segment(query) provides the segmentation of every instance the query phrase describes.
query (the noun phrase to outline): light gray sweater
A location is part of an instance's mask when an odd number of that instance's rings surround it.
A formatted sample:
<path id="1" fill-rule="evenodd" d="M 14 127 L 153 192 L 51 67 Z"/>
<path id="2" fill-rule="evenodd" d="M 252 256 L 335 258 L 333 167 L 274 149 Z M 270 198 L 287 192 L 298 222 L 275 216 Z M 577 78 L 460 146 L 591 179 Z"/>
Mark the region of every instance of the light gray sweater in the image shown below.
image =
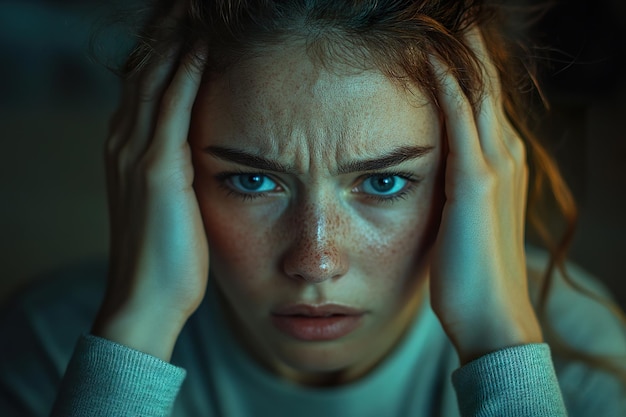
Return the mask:
<path id="1" fill-rule="evenodd" d="M 172 416 L 176 417 L 243 416 L 431 416 L 444 417 L 467 416 L 626 416 L 626 389 L 615 377 L 587 366 L 553 357 L 548 344 L 531 344 L 493 352 L 459 368 L 457 356 L 428 304 L 424 305 L 401 344 L 377 367 L 363 378 L 349 385 L 326 389 L 299 386 L 278 378 L 257 365 L 236 343 L 222 317 L 210 286 L 205 300 L 183 330 L 170 363 L 87 333 L 102 294 L 107 265 L 93 264 L 69 272 L 65 271 L 21 297 L 4 310 L 0 319 L 2 364 L 0 368 L 0 408 L 3 416 L 38 417 L 48 415 L 54 403 L 53 416 Z M 576 303 L 584 309 L 584 314 L 564 317 L 564 327 L 569 328 L 574 344 L 582 334 L 590 351 L 619 354 L 626 358 L 626 331 L 602 309 L 581 305 L 575 294 L 559 290 L 563 299 L 555 304 L 556 312 L 566 304 Z"/>

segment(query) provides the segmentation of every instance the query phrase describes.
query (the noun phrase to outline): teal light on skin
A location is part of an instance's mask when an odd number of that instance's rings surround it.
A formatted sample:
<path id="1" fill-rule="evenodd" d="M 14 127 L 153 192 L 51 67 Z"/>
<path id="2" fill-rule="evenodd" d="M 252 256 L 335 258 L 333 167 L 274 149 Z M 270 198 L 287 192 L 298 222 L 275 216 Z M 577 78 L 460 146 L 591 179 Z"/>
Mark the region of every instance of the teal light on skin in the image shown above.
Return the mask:
<path id="1" fill-rule="evenodd" d="M 302 46 L 282 47 L 201 86 L 194 110 L 190 135 L 195 171 L 195 187 L 209 243 L 211 274 L 226 303 L 229 320 L 248 353 L 270 371 L 300 384 L 315 385 L 342 384 L 360 377 L 380 361 L 399 339 L 425 295 L 429 252 L 443 202 L 441 187 L 441 131 L 438 111 L 416 87 L 410 94 L 398 87 L 377 71 L 326 71 L 314 65 L 303 53 Z M 334 341 L 309 343 L 290 339 L 279 333 L 269 321 L 271 309 L 292 302 L 315 304 L 331 302 L 368 310 L 362 325 L 349 335 Z M 233 192 L 232 177 L 243 173 L 267 175 L 278 187 L 247 198 Z M 376 191 L 371 183 L 375 174 L 394 178 L 394 195 L 406 191 L 401 197 L 382 201 L 386 193 Z"/>

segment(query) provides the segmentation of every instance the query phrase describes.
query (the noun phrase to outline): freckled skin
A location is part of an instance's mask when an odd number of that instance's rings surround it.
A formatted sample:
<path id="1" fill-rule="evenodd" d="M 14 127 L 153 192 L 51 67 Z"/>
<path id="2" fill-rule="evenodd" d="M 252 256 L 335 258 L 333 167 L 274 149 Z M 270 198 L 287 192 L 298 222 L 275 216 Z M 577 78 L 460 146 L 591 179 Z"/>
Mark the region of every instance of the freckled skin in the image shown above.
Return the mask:
<path id="1" fill-rule="evenodd" d="M 202 86 L 195 104 L 190 136 L 196 178 L 194 183 L 210 247 L 210 274 L 223 298 L 223 307 L 244 348 L 265 368 L 296 382 L 311 385 L 336 385 L 359 378 L 379 362 L 400 339 L 426 292 L 422 291 L 428 278 L 428 257 L 438 224 L 443 202 L 441 180 L 442 167 L 441 136 L 438 112 L 416 88 L 411 98 L 377 71 L 347 74 L 330 73 L 315 67 L 297 47 L 280 49 Z M 305 342 L 292 339 L 276 330 L 269 319 L 272 309 L 294 302 L 314 304 L 332 302 L 367 310 L 362 326 L 344 338 L 323 342 Z M 422 180 L 403 198 L 392 204 L 377 202 L 351 190 L 367 173 L 334 174 L 339 164 L 351 160 L 375 157 L 396 147 L 411 145 L 435 146 L 432 153 L 393 168 L 419 176 Z M 282 190 L 249 201 L 227 194 L 214 177 L 218 173 L 246 168 L 202 153 L 200 149 L 209 145 L 235 147 L 296 167 L 298 174 L 269 173 L 280 185 Z"/>

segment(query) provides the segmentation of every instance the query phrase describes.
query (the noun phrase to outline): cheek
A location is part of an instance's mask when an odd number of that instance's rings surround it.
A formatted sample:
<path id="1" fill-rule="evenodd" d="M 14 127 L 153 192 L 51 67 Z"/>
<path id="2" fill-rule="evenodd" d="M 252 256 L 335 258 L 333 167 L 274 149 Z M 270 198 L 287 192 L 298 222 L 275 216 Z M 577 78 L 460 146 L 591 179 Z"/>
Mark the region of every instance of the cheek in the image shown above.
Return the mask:
<path id="1" fill-rule="evenodd" d="M 218 261 L 222 259 L 226 259 L 235 264 L 249 264 L 252 259 L 261 259 L 263 246 L 258 242 L 263 239 L 264 231 L 236 207 L 242 203 L 232 197 L 226 196 L 216 183 L 212 172 L 198 163 L 194 163 L 195 177 L 193 185 L 200 209 L 209 245 L 210 255 L 212 263 L 214 258 Z"/>
<path id="2" fill-rule="evenodd" d="M 242 267 L 250 264 L 253 260 L 262 258 L 263 254 L 261 253 L 262 245 L 258 244 L 258 237 L 255 230 L 250 228 L 246 223 L 234 222 L 230 215 L 225 215 L 217 210 L 203 210 L 203 214 L 205 226 L 209 243 L 211 259 L 216 264 L 238 265 Z"/>
<path id="3" fill-rule="evenodd" d="M 396 292 L 405 290 L 407 285 L 416 279 L 425 253 L 425 225 L 416 218 L 405 218 L 404 221 L 393 224 L 389 224 L 383 229 L 362 238 L 360 246 L 361 251 L 357 254 L 358 258 L 359 268 L 366 277 L 370 277 L 370 285 L 377 286 L 379 291 Z"/>
<path id="4" fill-rule="evenodd" d="M 420 190 L 416 194 L 412 204 L 408 204 L 406 208 L 382 219 L 376 226 L 368 228 L 360 227 L 368 232 L 360 234 L 354 244 L 361 249 L 358 254 L 358 261 L 364 274 L 372 276 L 371 285 L 376 287 L 376 290 L 395 293 L 411 292 L 415 285 L 420 283 L 429 261 L 430 251 L 435 241 L 439 225 L 443 203 L 443 194 L 440 188 L 438 179 L 421 185 Z"/>
<path id="5" fill-rule="evenodd" d="M 242 203 L 235 199 L 232 204 L 228 204 L 228 199 L 222 195 L 198 195 L 199 202 L 210 251 L 210 268 L 212 276 L 224 291 L 232 296 L 241 297 L 240 293 L 247 293 L 246 297 L 254 297 L 260 295 L 263 289 L 267 287 L 266 279 L 274 275 L 270 269 L 274 265 L 273 256 L 270 250 L 274 246 L 270 240 L 271 236 L 268 230 L 264 227 L 266 223 L 250 217 L 249 213 L 236 209 Z"/>

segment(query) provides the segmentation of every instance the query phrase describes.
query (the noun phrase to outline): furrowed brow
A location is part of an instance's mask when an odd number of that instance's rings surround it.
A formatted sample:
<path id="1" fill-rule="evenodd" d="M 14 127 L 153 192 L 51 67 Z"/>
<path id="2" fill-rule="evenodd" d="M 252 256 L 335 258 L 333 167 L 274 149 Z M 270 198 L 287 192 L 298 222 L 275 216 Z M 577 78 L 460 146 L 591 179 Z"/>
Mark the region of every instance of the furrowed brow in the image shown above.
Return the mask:
<path id="1" fill-rule="evenodd" d="M 340 165 L 336 174 L 346 174 L 356 172 L 376 171 L 398 165 L 404 162 L 422 157 L 433 150 L 434 146 L 405 146 L 394 149 L 380 157 L 364 160 L 356 161 L 352 161 Z M 210 146 L 202 149 L 207 153 L 225 161 L 232 162 L 250 167 L 268 171 L 291 174 L 297 174 L 297 170 L 293 167 L 284 165 L 276 161 L 271 160 L 258 155 L 235 149 L 224 147 Z"/>
<path id="2" fill-rule="evenodd" d="M 297 171 L 292 167 L 286 166 L 278 162 L 262 157 L 262 156 L 231 148 L 214 146 L 210 146 L 203 149 L 205 152 L 225 161 L 232 162 L 242 165 L 268 171 L 292 174 Z"/>
<path id="3" fill-rule="evenodd" d="M 422 157 L 432 151 L 435 147 L 431 146 L 404 146 L 392 150 L 389 152 L 381 156 L 376 158 L 358 161 L 353 161 L 340 165 L 338 172 L 340 174 L 344 174 L 356 172 L 374 171 L 383 169 L 398 165 L 404 162 Z"/>

